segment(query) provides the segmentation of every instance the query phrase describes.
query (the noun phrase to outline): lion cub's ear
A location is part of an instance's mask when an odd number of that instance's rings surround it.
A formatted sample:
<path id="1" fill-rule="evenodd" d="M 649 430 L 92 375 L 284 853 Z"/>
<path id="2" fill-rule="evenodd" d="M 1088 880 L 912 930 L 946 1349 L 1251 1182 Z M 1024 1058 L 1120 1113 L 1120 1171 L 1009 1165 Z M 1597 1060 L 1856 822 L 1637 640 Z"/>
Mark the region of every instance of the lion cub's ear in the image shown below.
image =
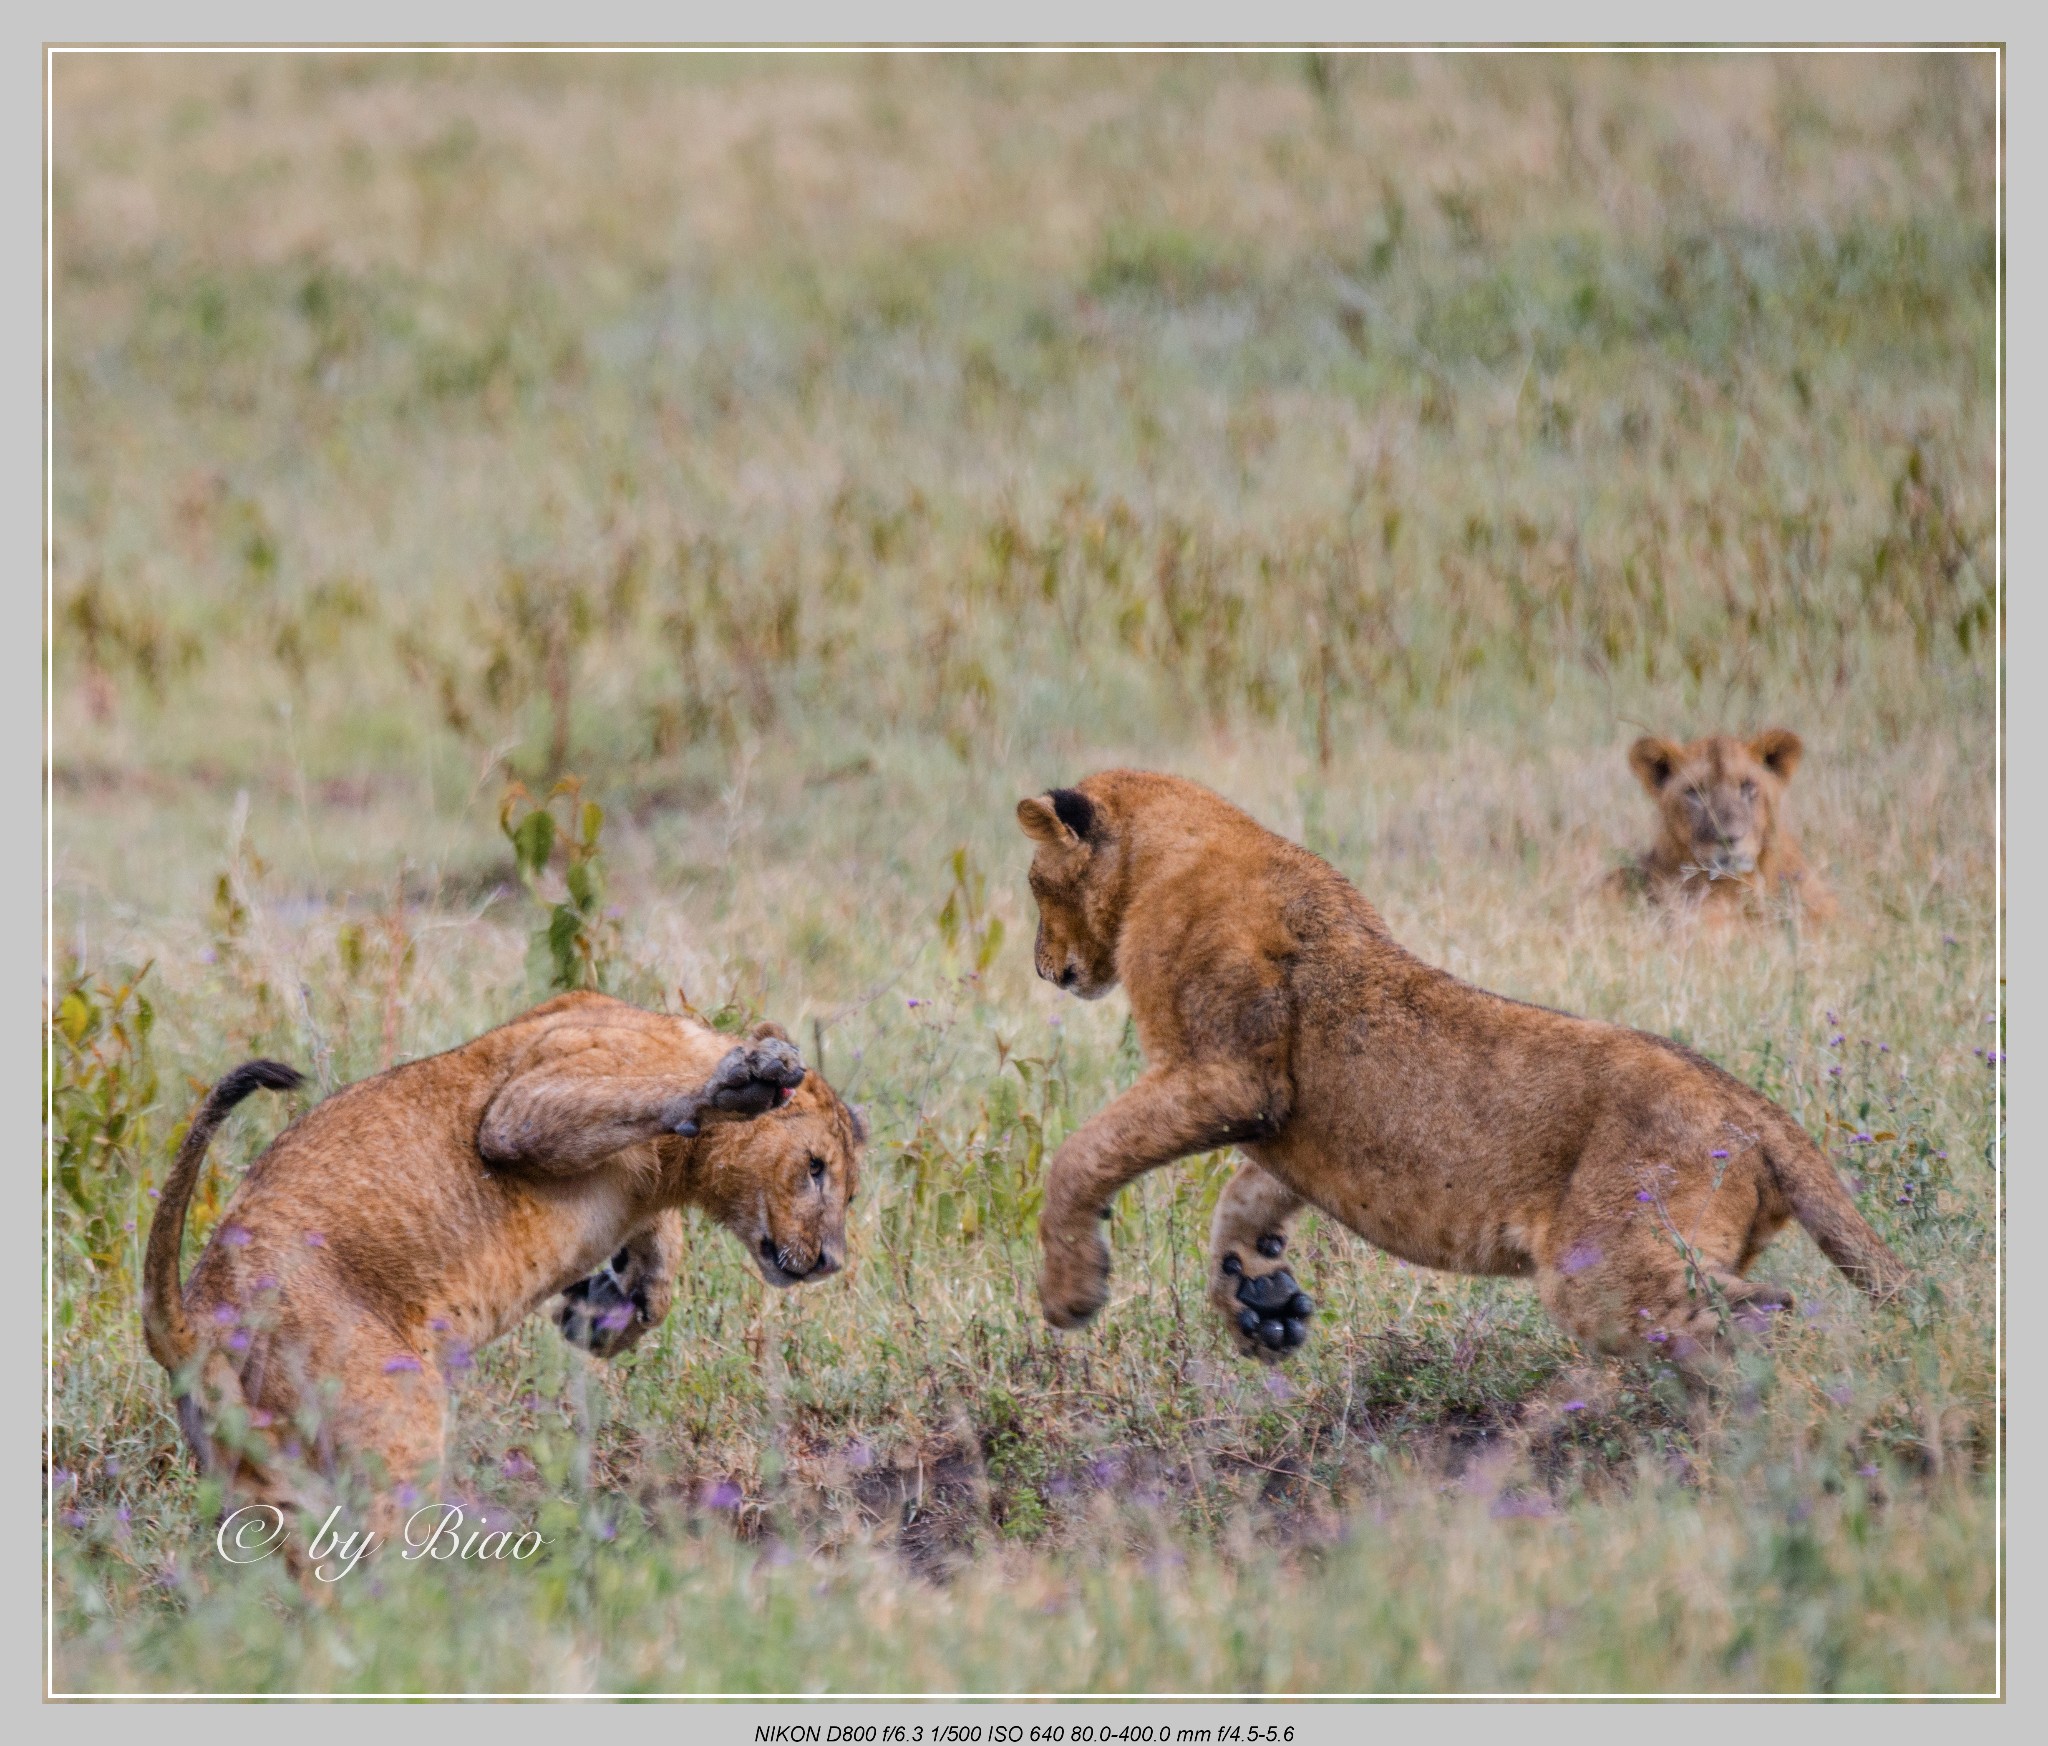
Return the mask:
<path id="1" fill-rule="evenodd" d="M 750 1040 L 760 1041 L 773 1038 L 788 1042 L 792 1041 L 785 1029 L 772 1020 L 762 1020 L 751 1027 L 748 1033 Z"/>
<path id="2" fill-rule="evenodd" d="M 1042 796 L 1020 801 L 1017 808 L 1017 820 L 1027 836 L 1040 843 L 1073 846 L 1087 839 L 1092 830 L 1095 817 L 1094 805 L 1085 794 L 1073 789 L 1055 789 Z"/>
<path id="3" fill-rule="evenodd" d="M 1628 754 L 1628 764 L 1651 795 L 1659 794 L 1670 780 L 1680 760 L 1680 749 L 1670 741 L 1646 735 L 1634 743 Z"/>
<path id="4" fill-rule="evenodd" d="M 1757 735 L 1749 743 L 1749 750 L 1781 781 L 1789 780 L 1801 761 L 1804 745 L 1797 733 L 1781 728 L 1773 728 Z"/>

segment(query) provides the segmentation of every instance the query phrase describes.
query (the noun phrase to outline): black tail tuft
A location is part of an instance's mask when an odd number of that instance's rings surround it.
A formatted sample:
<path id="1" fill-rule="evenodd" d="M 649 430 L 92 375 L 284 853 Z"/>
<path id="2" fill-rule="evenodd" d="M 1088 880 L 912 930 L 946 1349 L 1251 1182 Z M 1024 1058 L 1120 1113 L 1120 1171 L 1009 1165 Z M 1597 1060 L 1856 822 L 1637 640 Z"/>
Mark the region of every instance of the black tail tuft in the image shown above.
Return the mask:
<path id="1" fill-rule="evenodd" d="M 260 1089 L 287 1091 L 296 1089 L 304 1083 L 304 1076 L 290 1065 L 268 1059 L 255 1059 L 239 1065 L 220 1079 L 207 1100 L 215 1114 L 224 1114 Z"/>

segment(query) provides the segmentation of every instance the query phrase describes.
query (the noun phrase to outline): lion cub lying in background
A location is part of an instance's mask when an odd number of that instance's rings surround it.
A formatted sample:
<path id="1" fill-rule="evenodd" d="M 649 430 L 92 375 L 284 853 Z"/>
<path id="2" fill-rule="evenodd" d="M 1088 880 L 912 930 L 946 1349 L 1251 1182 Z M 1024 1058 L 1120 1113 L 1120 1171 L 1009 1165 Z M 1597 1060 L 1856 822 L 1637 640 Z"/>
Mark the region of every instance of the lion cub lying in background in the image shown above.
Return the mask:
<path id="1" fill-rule="evenodd" d="M 1019 823 L 1037 845 L 1028 876 L 1039 910 L 1037 973 L 1085 999 L 1126 986 L 1146 1072 L 1066 1140 L 1047 1167 L 1042 1223 L 1041 1305 L 1055 1327 L 1082 1325 L 1107 1302 L 1111 1258 L 1099 1223 L 1113 1195 L 1139 1174 L 1182 1157 L 1234 1144 L 1245 1156 L 1215 1208 L 1209 1295 L 1243 1351 L 1276 1355 L 1304 1341 L 1312 1306 L 1283 1262 L 1289 1223 L 1307 1202 L 1383 1249 L 1418 1264 L 1468 1273 L 1533 1277 L 1545 1307 L 1564 1329 L 1607 1353 L 1704 1359 L 1719 1339 L 1722 1308 L 1753 1313 L 1790 1304 L 1789 1293 L 1742 1277 L 1784 1222 L 1795 1217 L 1850 1280 L 1876 1294 L 1899 1284 L 1904 1269 L 1859 1212 L 1827 1159 L 1789 1114 L 1697 1054 L 1659 1037 L 1503 998 L 1467 984 L 1403 950 L 1373 907 L 1336 870 L 1194 782 L 1145 772 L 1112 771 L 1018 804 Z"/>
<path id="2" fill-rule="evenodd" d="M 555 1294 L 569 1292 L 556 1316 L 567 1337 L 608 1357 L 627 1348 L 668 1311 L 683 1238 L 680 1210 L 694 1205 L 731 1230 L 772 1285 L 824 1279 L 841 1266 L 864 1129 L 774 1025 L 758 1025 L 740 1046 L 696 1019 L 653 1014 L 597 993 L 560 996 L 464 1045 L 343 1088 L 289 1126 L 250 1167 L 181 1293 L 177 1267 L 188 1202 L 211 1135 L 230 1110 L 257 1088 L 292 1089 L 300 1075 L 276 1062 L 252 1061 L 225 1076 L 206 1099 L 177 1157 L 148 1237 L 144 1318 L 149 1350 L 174 1378 L 181 1421 L 202 1465 L 222 1471 L 248 1501 L 309 1506 L 286 1469 L 317 1447 L 322 1467 L 373 1456 L 386 1489 L 427 1478 L 442 1465 L 449 1374 Z M 219 1447 L 223 1416 L 252 1428 Z"/>
<path id="3" fill-rule="evenodd" d="M 1714 919 L 1761 913 L 1769 906 L 1794 902 L 1810 920 L 1825 920 L 1834 913 L 1833 900 L 1807 864 L 1783 817 L 1784 790 L 1801 759 L 1804 746 L 1796 733 L 1777 727 L 1745 741 L 1729 735 L 1710 735 L 1683 745 L 1647 735 L 1634 743 L 1628 763 L 1658 807 L 1659 835 L 1655 844 L 1613 877 L 1617 888 L 1647 894 L 1653 901 L 1689 906 Z"/>

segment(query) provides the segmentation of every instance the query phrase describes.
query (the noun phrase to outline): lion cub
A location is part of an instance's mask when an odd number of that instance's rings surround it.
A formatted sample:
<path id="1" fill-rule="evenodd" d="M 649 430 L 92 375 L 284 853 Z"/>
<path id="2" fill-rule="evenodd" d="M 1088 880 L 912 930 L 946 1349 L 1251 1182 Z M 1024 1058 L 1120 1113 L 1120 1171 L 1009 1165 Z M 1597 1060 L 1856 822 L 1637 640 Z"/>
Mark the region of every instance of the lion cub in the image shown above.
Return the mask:
<path id="1" fill-rule="evenodd" d="M 1308 1202 L 1386 1251 L 1418 1264 L 1476 1274 L 1533 1276 L 1545 1306 L 1564 1329 L 1607 1352 L 1702 1360 L 1718 1342 L 1721 1306 L 1751 1315 L 1791 1303 L 1786 1291 L 1742 1277 L 1787 1218 L 1796 1218 L 1851 1281 L 1876 1294 L 1901 1282 L 1903 1269 L 1856 1208 L 1827 1159 L 1788 1114 L 1696 1053 L 1654 1036 L 1499 997 L 1426 964 L 1396 944 L 1376 910 L 1334 869 L 1199 785 L 1166 775 L 1115 770 L 1019 803 L 1018 820 L 1037 845 L 1028 875 L 1040 914 L 1034 961 L 1040 976 L 1086 999 L 1125 985 L 1147 1071 L 1063 1143 L 1048 1168 L 1041 1224 L 1043 1312 L 1059 1328 L 1084 1324 L 1106 1303 L 1111 1258 L 1099 1222 L 1115 1192 L 1144 1170 L 1230 1144 L 1246 1156 L 1221 1196 L 1212 1225 L 1210 1296 L 1242 1350 L 1275 1356 L 1304 1341 L 1312 1306 L 1283 1262 L 1289 1221 Z"/>
<path id="2" fill-rule="evenodd" d="M 291 1124 L 248 1169 L 182 1292 L 177 1267 L 189 1198 L 213 1131 L 256 1088 L 293 1089 L 300 1075 L 276 1062 L 252 1061 L 225 1076 L 204 1102 L 174 1163 L 147 1241 L 144 1318 L 149 1350 L 174 1378 L 181 1421 L 202 1465 L 224 1472 L 252 1502 L 309 1504 L 285 1469 L 317 1448 L 323 1467 L 371 1456 L 387 1490 L 426 1478 L 441 1466 L 449 1381 L 474 1352 L 565 1289 L 555 1317 L 570 1339 L 607 1357 L 624 1350 L 667 1313 L 683 1240 L 681 1209 L 696 1206 L 727 1227 L 774 1286 L 825 1279 L 841 1266 L 864 1129 L 774 1025 L 758 1025 L 739 1046 L 698 1020 L 649 1013 L 600 994 L 562 995 L 464 1045 L 343 1088 Z"/>
<path id="3" fill-rule="evenodd" d="M 1825 920 L 1834 913 L 1833 899 L 1808 867 L 1783 817 L 1784 790 L 1802 757 L 1803 742 L 1789 730 L 1777 727 L 1746 740 L 1716 734 L 1682 745 L 1656 737 L 1639 738 L 1629 752 L 1629 765 L 1658 806 L 1658 842 L 1613 877 L 1617 888 L 1648 894 L 1654 901 L 1681 904 L 1718 919 L 1760 913 L 1770 904 L 1797 903 L 1811 920 Z"/>

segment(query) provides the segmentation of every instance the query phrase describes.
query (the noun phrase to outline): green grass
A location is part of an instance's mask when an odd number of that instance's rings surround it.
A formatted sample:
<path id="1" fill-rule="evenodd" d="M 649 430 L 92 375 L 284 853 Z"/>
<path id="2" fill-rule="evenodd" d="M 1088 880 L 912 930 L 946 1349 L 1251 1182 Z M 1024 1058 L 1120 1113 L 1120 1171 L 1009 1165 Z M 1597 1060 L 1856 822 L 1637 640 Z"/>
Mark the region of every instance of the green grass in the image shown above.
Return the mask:
<path id="1" fill-rule="evenodd" d="M 1985 1691 L 1994 1677 L 1996 967 L 1991 787 L 1993 290 L 1989 83 L 1949 57 L 1160 59 L 71 57 L 56 76 L 55 900 L 57 1685 L 109 1689 Z M 1226 1158 L 1192 1160 L 1120 1198 L 1113 1303 L 1085 1336 L 1055 1336 L 1036 1315 L 1034 1221 L 1042 1159 L 1139 1069 L 1121 998 L 1085 1007 L 1034 981 L 1017 797 L 1123 761 L 1197 775 L 1338 864 L 1417 952 L 1493 989 L 1682 1037 L 1797 1112 L 1927 1284 L 1908 1304 L 1865 1307 L 1795 1231 L 1763 1263 L 1812 1309 L 1704 1407 L 1574 1349 L 1521 1286 L 1409 1270 L 1311 1216 L 1300 1246 L 1317 1332 L 1283 1377 L 1237 1363 L 1206 1322 L 1200 1250 Z M 485 1353 L 458 1407 L 454 1491 L 556 1539 L 518 1571 L 367 1571 L 318 1614 L 210 1553 L 211 1517 L 134 1316 L 141 1229 L 194 1089 L 250 1053 L 282 1054 L 329 1087 L 474 1034 L 539 994 L 547 922 L 497 825 L 504 793 L 572 770 L 602 807 L 603 904 L 581 911 L 616 991 L 785 1022 L 875 1131 L 846 1275 L 772 1297 L 720 1235 L 692 1254 L 668 1325 L 619 1368 L 589 1367 L 537 1323 Z M 1795 821 L 1843 907 L 1830 930 L 1701 935 L 1612 903 L 1598 887 L 1650 825 L 1622 756 L 1632 737 L 1785 723 L 1805 736 Z M 253 1106 L 217 1144 L 200 1230 L 284 1110 Z"/>

